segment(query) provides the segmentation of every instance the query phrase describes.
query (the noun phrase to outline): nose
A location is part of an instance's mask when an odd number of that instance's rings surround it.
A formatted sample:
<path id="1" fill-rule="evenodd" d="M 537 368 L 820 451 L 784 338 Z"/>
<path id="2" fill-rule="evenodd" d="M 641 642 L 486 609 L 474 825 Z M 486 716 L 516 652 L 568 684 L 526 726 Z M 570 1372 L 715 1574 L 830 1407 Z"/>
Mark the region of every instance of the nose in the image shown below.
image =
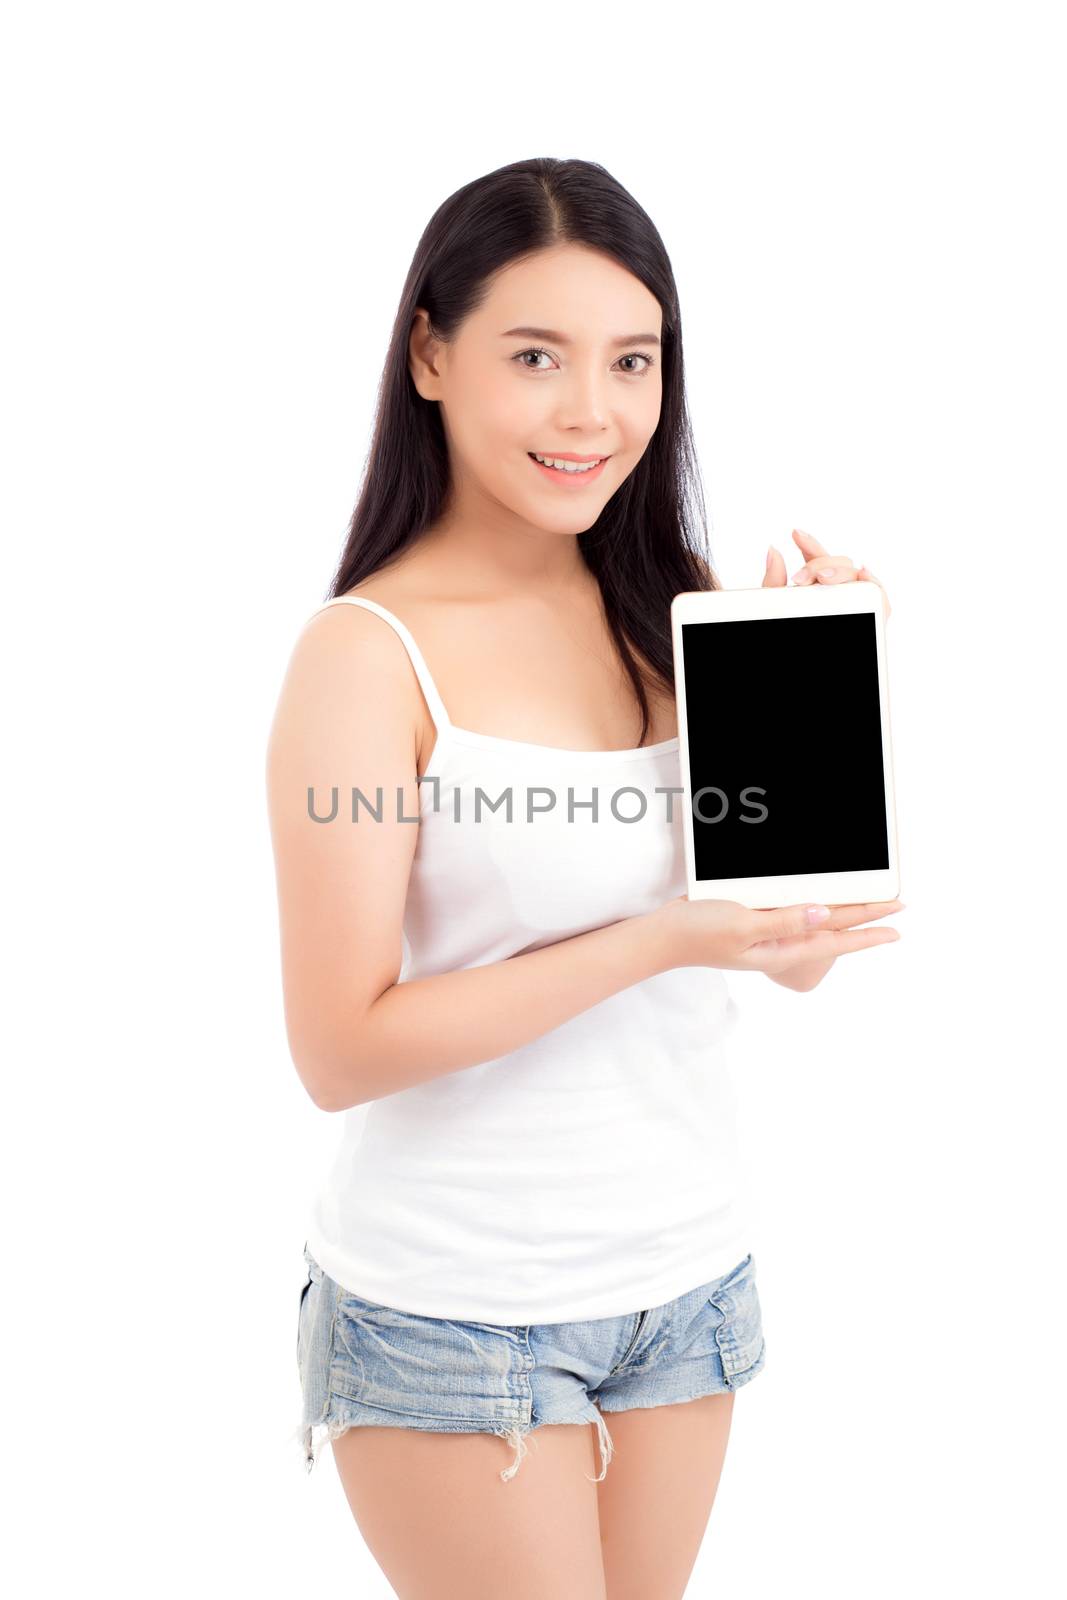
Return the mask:
<path id="1" fill-rule="evenodd" d="M 565 380 L 556 387 L 556 421 L 561 428 L 577 432 L 593 433 L 605 429 L 609 413 L 608 391 L 609 375 L 600 370 L 587 370 L 572 368 Z"/>

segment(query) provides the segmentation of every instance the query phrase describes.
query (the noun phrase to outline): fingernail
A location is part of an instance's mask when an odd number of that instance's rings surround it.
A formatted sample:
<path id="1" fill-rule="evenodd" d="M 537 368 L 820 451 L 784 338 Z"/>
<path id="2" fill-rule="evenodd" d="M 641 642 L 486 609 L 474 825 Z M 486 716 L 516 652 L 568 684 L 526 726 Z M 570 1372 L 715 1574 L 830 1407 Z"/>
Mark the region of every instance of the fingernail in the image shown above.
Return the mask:
<path id="1" fill-rule="evenodd" d="M 793 575 L 792 581 L 797 584 L 803 584 L 811 581 L 811 576 L 805 567 Z"/>
<path id="2" fill-rule="evenodd" d="M 822 577 L 831 577 L 834 575 L 835 569 L 831 567 L 823 569 L 821 568 L 818 575 Z"/>
<path id="3" fill-rule="evenodd" d="M 831 913 L 827 906 L 808 906 L 806 913 L 806 918 L 808 922 L 814 924 L 825 920 L 829 918 Z"/>

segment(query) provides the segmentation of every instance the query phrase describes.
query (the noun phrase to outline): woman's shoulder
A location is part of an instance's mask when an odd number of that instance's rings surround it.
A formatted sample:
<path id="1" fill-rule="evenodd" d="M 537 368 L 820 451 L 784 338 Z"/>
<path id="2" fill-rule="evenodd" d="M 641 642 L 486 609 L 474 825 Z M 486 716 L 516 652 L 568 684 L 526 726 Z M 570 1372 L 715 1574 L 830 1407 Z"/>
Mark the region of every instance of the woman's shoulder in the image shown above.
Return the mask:
<path id="1" fill-rule="evenodd" d="M 335 602 L 362 599 L 374 601 L 411 632 L 416 625 L 412 619 L 418 616 L 418 594 L 409 584 L 401 583 L 392 575 L 375 574 L 326 601 L 306 618 L 294 648 L 294 658 L 316 662 L 327 677 L 338 668 L 363 674 L 373 673 L 377 682 L 382 673 L 411 688 L 407 646 L 395 628 L 368 607 Z"/>
<path id="2" fill-rule="evenodd" d="M 280 690 L 270 741 L 276 760 L 293 768 L 310 761 L 309 752 L 348 748 L 354 739 L 364 748 L 407 749 L 419 732 L 421 703 L 407 648 L 395 629 L 363 606 L 327 604 L 307 617 L 293 645 Z M 368 586 L 359 586 L 359 594 L 373 599 Z"/>

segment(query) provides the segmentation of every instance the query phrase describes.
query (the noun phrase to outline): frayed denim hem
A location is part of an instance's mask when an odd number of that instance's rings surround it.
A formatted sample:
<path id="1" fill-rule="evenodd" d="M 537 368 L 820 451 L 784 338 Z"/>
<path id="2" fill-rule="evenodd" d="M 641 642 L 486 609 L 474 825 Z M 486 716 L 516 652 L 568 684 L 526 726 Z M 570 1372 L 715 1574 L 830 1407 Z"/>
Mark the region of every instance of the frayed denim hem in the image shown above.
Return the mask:
<path id="1" fill-rule="evenodd" d="M 309 1424 L 302 1420 L 286 1437 L 286 1444 L 297 1443 L 300 1447 L 307 1473 L 311 1473 L 326 1443 L 332 1442 L 351 1427 L 361 1425 L 343 1418 L 329 1418 L 322 1422 Z M 494 1435 L 513 1445 L 516 1455 L 511 1465 L 500 1471 L 499 1475 L 505 1483 L 514 1477 L 529 1451 L 525 1436 L 536 1429 L 517 1425 L 507 1429 L 492 1429 Z M 603 1416 L 596 1410 L 594 1417 L 574 1418 L 575 1424 L 585 1424 L 593 1420 L 597 1428 L 602 1464 L 602 1470 L 595 1479 L 583 1474 L 591 1483 L 604 1481 L 615 1448 Z M 491 1431 L 454 1429 L 446 1431 Z"/>

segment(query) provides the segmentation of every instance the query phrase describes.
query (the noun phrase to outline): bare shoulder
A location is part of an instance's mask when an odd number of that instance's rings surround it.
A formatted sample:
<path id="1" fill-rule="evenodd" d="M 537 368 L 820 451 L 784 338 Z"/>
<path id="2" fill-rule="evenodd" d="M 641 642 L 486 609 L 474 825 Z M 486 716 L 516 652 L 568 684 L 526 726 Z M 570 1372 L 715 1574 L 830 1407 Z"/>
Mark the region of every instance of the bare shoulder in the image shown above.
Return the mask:
<path id="1" fill-rule="evenodd" d="M 354 741 L 387 751 L 414 750 L 418 746 L 421 721 L 421 694 L 405 645 L 392 626 L 366 607 L 347 604 L 327 605 L 308 615 L 293 645 L 277 704 L 270 740 L 271 751 L 292 750 L 302 757 L 310 748 L 333 749 Z M 349 593 L 377 601 L 391 611 L 385 588 L 369 580 Z"/>
<path id="2" fill-rule="evenodd" d="M 327 603 L 309 617 L 297 640 L 294 657 L 322 662 L 327 669 L 340 660 L 385 674 L 399 682 L 410 683 L 411 675 L 406 649 L 395 629 L 384 619 L 364 606 L 342 603 Z M 335 598 L 339 600 L 366 599 L 376 602 L 402 622 L 406 621 L 403 592 L 397 585 L 376 574 Z"/>

